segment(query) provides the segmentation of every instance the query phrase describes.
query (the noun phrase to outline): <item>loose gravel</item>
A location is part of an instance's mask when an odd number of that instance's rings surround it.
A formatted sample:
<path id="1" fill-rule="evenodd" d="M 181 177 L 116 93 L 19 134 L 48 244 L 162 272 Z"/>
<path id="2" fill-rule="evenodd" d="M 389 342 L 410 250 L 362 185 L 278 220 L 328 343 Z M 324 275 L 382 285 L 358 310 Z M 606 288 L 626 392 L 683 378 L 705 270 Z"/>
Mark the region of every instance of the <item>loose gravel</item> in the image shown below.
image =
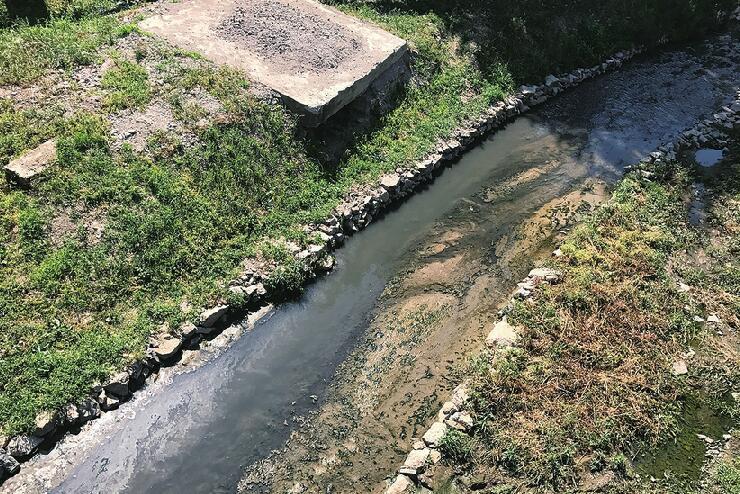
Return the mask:
<path id="1" fill-rule="evenodd" d="M 334 69 L 360 55 L 362 44 L 358 38 L 347 29 L 330 21 L 328 16 L 312 14 L 296 8 L 289 4 L 274 0 L 242 0 L 235 3 L 233 10 L 217 27 L 217 32 L 223 39 L 238 43 L 274 64 L 281 65 L 286 72 L 311 73 L 323 73 Z"/>

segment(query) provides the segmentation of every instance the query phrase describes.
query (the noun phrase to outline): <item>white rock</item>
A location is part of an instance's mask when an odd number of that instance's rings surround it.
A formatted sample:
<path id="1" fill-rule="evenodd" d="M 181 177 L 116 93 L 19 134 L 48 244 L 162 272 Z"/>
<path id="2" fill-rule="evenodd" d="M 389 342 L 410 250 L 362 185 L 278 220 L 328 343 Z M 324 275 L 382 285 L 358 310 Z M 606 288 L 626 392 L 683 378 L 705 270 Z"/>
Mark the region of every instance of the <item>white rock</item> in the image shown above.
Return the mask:
<path id="1" fill-rule="evenodd" d="M 509 324 L 505 315 L 505 317 L 497 323 L 487 336 L 486 341 L 486 346 L 490 348 L 507 348 L 515 344 L 518 339 L 518 335 L 515 327 Z"/>
<path id="2" fill-rule="evenodd" d="M 26 457 L 31 455 L 44 440 L 38 436 L 20 435 L 12 438 L 8 444 L 7 451 L 12 457 L 21 458 Z"/>
<path id="3" fill-rule="evenodd" d="M 63 413 L 63 420 L 66 424 L 73 425 L 77 423 L 80 419 L 80 414 L 78 409 L 74 404 L 69 404 L 64 408 Z"/>
<path id="4" fill-rule="evenodd" d="M 528 278 L 535 280 L 535 284 L 537 281 L 558 282 L 562 277 L 562 273 L 554 269 L 541 267 L 533 269 L 529 272 Z"/>
<path id="5" fill-rule="evenodd" d="M 459 384 L 453 391 L 451 399 L 452 403 L 459 409 L 466 403 L 469 398 L 469 394 L 467 386 L 464 384 Z"/>
<path id="6" fill-rule="evenodd" d="M 180 339 L 168 334 L 162 334 L 157 337 L 153 346 L 153 353 L 161 360 L 166 360 L 173 357 L 181 348 L 182 342 Z"/>
<path id="7" fill-rule="evenodd" d="M 440 452 L 438 450 L 434 449 L 430 451 L 430 460 L 432 464 L 436 464 L 440 462 L 442 457 L 442 456 Z"/>
<path id="8" fill-rule="evenodd" d="M 461 425 L 466 430 L 470 429 L 474 424 L 473 419 L 469 412 L 464 411 L 460 411 L 462 412 L 457 412 L 452 415 L 450 419 L 451 420 Z"/>
<path id="9" fill-rule="evenodd" d="M 405 475 L 401 474 L 396 477 L 394 482 L 385 490 L 385 494 L 402 494 L 408 492 L 412 492 L 414 489 L 414 485 L 410 478 Z"/>
<path id="10" fill-rule="evenodd" d="M 204 311 L 200 314 L 199 319 L 199 326 L 208 328 L 214 326 L 227 312 L 229 308 L 228 305 L 220 305 Z"/>
<path id="11" fill-rule="evenodd" d="M 90 398 L 86 398 L 77 408 L 79 413 L 80 419 L 83 423 L 96 418 L 99 417 L 101 412 L 99 403 L 97 401 Z"/>
<path id="12" fill-rule="evenodd" d="M 56 414 L 50 411 L 42 411 L 36 416 L 35 421 L 35 427 L 34 436 L 44 436 L 48 434 L 54 430 L 56 426 Z"/>
<path id="13" fill-rule="evenodd" d="M 185 322 L 180 327 L 180 332 L 183 339 L 190 339 L 195 336 L 197 332 L 197 328 L 194 324 L 190 322 Z"/>
<path id="14" fill-rule="evenodd" d="M 707 322 L 712 323 L 719 323 L 720 321 L 719 317 L 713 314 L 707 317 Z"/>
<path id="15" fill-rule="evenodd" d="M 437 446 L 446 433 L 448 429 L 444 423 L 440 422 L 435 422 L 426 432 L 423 437 L 424 442 L 429 446 Z"/>
<path id="16" fill-rule="evenodd" d="M 0 450 L 0 483 L 7 477 L 15 475 L 20 469 L 20 465 L 17 460 L 10 455 L 5 453 L 1 448 Z"/>
<path id="17" fill-rule="evenodd" d="M 681 359 L 676 361 L 672 364 L 672 370 L 673 374 L 677 376 L 684 375 L 688 373 L 687 363 L 683 360 Z"/>
<path id="18" fill-rule="evenodd" d="M 390 174 L 382 177 L 380 182 L 383 187 L 390 190 L 395 189 L 399 184 L 400 180 L 400 176 L 397 174 Z"/>
<path id="19" fill-rule="evenodd" d="M 33 180 L 47 169 L 56 159 L 56 143 L 53 139 L 42 144 L 36 148 L 22 155 L 5 166 L 5 172 L 8 181 L 23 186 L 29 186 Z"/>
<path id="20" fill-rule="evenodd" d="M 413 470 L 415 474 L 423 472 L 425 468 L 428 457 L 429 459 L 430 450 L 427 448 L 417 450 L 412 450 L 408 455 L 404 463 L 402 468 L 406 469 Z"/>

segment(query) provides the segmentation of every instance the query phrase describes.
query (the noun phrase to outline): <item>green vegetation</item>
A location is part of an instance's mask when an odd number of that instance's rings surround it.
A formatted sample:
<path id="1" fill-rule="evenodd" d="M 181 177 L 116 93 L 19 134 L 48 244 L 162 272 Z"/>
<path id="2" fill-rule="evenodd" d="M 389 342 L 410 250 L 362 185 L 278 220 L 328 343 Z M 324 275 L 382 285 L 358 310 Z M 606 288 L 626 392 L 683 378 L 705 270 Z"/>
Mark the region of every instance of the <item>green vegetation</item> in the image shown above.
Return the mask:
<path id="1" fill-rule="evenodd" d="M 734 457 L 726 461 L 721 463 L 711 482 L 716 486 L 715 492 L 721 492 L 727 494 L 740 494 L 740 457 Z"/>
<path id="2" fill-rule="evenodd" d="M 145 69 L 137 63 L 126 60 L 116 60 L 115 67 L 105 72 L 102 78 L 101 87 L 112 91 L 106 96 L 105 106 L 110 110 L 120 110 L 134 107 L 143 108 L 150 102 L 152 94 L 148 79 L 148 75 Z"/>
<path id="3" fill-rule="evenodd" d="M 408 39 L 413 47 L 413 81 L 395 97 L 395 108 L 377 121 L 371 131 L 357 137 L 338 164 L 326 167 L 306 152 L 315 144 L 298 139 L 294 119 L 284 109 L 257 101 L 247 93 L 248 82 L 236 72 L 215 68 L 195 55 L 181 53 L 143 35 L 116 14 L 100 16 L 119 2 L 106 0 L 38 1 L 24 3 L 26 11 L 6 7 L 5 18 L 16 25 L 0 30 L 0 85 L 19 85 L 41 97 L 33 105 L 6 98 L 0 101 L 0 162 L 4 162 L 53 137 L 58 140 L 58 162 L 31 191 L 0 189 L 0 430 L 8 434 L 31 429 L 37 411 L 54 409 L 85 394 L 90 385 L 144 352 L 149 335 L 159 331 L 174 331 L 182 320 L 193 318 L 200 308 L 226 297 L 225 282 L 238 272 L 241 259 L 259 255 L 280 265 L 268 285 L 288 295 L 301 289 L 307 270 L 266 239 L 284 238 L 306 243 L 300 225 L 324 217 L 350 188 L 423 155 L 439 139 L 520 84 L 545 73 L 596 63 L 602 56 L 637 41 L 652 43 L 664 34 L 699 35 L 711 25 L 716 1 L 703 0 L 672 8 L 666 17 L 661 2 L 605 2 L 597 9 L 589 1 L 548 7 L 536 3 L 494 2 L 484 9 L 475 2 L 348 2 L 337 5 L 355 15 L 369 19 Z M 192 148 L 165 131 L 153 136 L 144 151 L 115 146 L 109 114 L 124 108 L 141 109 L 154 100 L 169 104 L 177 124 L 198 139 Z M 205 111 L 187 98 L 197 90 L 217 99 L 227 115 L 222 124 L 197 125 Z M 92 89 L 81 84 L 70 73 L 81 64 L 97 66 L 112 58 L 115 64 Z M 61 77 L 84 104 L 47 96 L 50 69 L 62 69 Z M 620 14 L 639 8 L 639 23 Z M 127 52 L 118 45 L 125 36 L 135 46 Z M 26 16 L 33 24 L 17 21 Z"/>
<path id="4" fill-rule="evenodd" d="M 442 438 L 439 445 L 440 452 L 449 460 L 460 463 L 470 461 L 473 454 L 473 440 L 469 435 L 454 429 L 449 429 Z"/>
<path id="5" fill-rule="evenodd" d="M 663 441 L 679 436 L 696 448 L 678 447 L 664 459 L 672 488 L 657 492 L 690 492 L 695 486 L 704 453 L 695 433 L 714 431 L 715 438 L 722 434 L 722 427 L 708 421 L 710 406 L 723 416 L 712 421 L 737 420 L 739 408 L 728 396 L 740 386 L 740 373 L 737 366 L 740 341 L 735 334 L 719 336 L 693 318 L 713 314 L 732 326 L 738 324 L 740 292 L 737 287 L 740 208 L 740 146 L 735 144 L 729 157 L 708 175 L 691 165 L 675 163 L 661 167 L 651 182 L 632 172 L 619 183 L 610 201 L 598 209 L 568 236 L 556 267 L 564 272 L 564 282 L 537 290 L 533 303 L 517 303 L 508 320 L 519 327 L 521 339 L 516 348 L 476 358 L 470 367 L 473 406 L 478 419 L 474 435 L 475 448 L 467 467 L 490 472 L 502 468 L 512 477 L 546 490 L 560 492 L 577 485 L 587 474 L 611 470 L 626 479 L 622 492 L 651 491 L 631 477 L 631 459 L 641 451 L 659 451 Z M 695 228 L 689 222 L 686 199 L 690 183 L 699 180 L 707 186 L 709 228 Z M 698 353 L 690 362 L 688 377 L 673 376 L 671 364 L 691 347 Z M 694 450 L 698 463 L 679 456 Z M 689 292 L 679 289 L 679 280 L 691 285 Z M 695 472 L 683 471 L 690 463 Z M 650 473 L 662 478 L 664 471 Z M 725 478 L 733 478 L 726 467 Z"/>
<path id="6" fill-rule="evenodd" d="M 15 84 L 33 81 L 50 69 L 61 69 L 68 70 L 77 65 L 88 64 L 95 61 L 98 49 L 105 44 L 111 44 L 117 39 L 131 32 L 132 26 L 119 23 L 113 17 L 98 17 L 76 22 L 65 18 L 58 19 L 43 25 L 17 27 L 0 30 L 0 85 Z"/>

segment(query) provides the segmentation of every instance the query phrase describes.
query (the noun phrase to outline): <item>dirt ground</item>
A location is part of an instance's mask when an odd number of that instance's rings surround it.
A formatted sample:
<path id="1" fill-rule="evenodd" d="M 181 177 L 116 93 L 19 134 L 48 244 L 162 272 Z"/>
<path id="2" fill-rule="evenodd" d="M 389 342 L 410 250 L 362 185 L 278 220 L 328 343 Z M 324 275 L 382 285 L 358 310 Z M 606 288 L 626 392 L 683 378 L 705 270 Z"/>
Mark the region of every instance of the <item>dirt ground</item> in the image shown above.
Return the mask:
<path id="1" fill-rule="evenodd" d="M 335 69 L 343 63 L 349 63 L 361 55 L 362 43 L 358 36 L 340 24 L 330 22 L 328 16 L 301 10 L 291 5 L 267 0 L 248 1 L 242 0 L 235 3 L 231 12 L 215 29 L 225 39 L 236 42 L 265 58 L 281 64 L 288 71 L 321 73 Z"/>

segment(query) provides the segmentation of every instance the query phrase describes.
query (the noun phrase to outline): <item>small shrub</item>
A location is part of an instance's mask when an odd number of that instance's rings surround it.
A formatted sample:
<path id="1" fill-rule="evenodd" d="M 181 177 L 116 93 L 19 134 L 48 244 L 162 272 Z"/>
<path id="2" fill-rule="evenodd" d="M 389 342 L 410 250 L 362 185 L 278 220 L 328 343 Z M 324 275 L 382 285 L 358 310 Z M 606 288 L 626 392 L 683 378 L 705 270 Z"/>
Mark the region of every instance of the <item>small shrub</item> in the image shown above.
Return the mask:
<path id="1" fill-rule="evenodd" d="M 473 457 L 473 439 L 468 435 L 455 429 L 449 429 L 442 438 L 440 442 L 439 449 L 444 457 L 455 463 L 462 464 L 470 462 Z"/>

